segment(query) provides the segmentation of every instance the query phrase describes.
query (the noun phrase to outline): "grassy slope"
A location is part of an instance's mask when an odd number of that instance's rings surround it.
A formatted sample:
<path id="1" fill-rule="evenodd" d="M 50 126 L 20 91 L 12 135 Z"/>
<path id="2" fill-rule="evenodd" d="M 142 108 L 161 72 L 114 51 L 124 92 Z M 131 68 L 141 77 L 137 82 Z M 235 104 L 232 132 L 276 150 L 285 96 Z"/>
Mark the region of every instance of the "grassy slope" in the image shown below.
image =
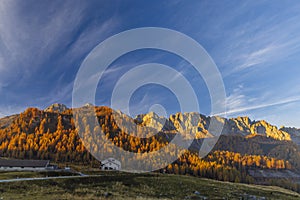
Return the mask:
<path id="1" fill-rule="evenodd" d="M 48 177 L 65 176 L 66 176 L 79 175 L 74 173 L 68 172 L 56 172 L 52 171 L 44 172 L 35 172 L 27 171 L 29 172 L 15 171 L 0 171 L 0 180 L 10 179 L 27 178 L 31 178 Z"/>
<path id="2" fill-rule="evenodd" d="M 0 198 L 7 199 L 41 199 L 45 200 L 50 199 L 106 199 L 106 197 L 113 199 L 165 199 L 182 199 L 187 198 L 196 199 L 200 199 L 204 196 L 210 199 L 240 199 L 244 194 L 253 195 L 260 197 L 265 197 L 268 199 L 300 199 L 300 195 L 291 191 L 276 187 L 250 185 L 240 184 L 228 183 L 205 179 L 186 176 L 155 174 L 140 174 L 108 173 L 108 174 L 96 177 L 84 177 L 71 179 L 41 180 L 23 182 L 5 183 L 0 183 Z M 195 190 L 201 193 L 195 195 Z"/>

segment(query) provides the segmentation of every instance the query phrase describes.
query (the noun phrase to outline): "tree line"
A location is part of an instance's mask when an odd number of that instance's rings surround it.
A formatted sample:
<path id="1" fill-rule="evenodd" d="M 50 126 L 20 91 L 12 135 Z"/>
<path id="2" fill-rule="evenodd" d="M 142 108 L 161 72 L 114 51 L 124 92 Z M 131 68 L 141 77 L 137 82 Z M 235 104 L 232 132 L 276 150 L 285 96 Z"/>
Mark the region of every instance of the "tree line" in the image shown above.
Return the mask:
<path id="1" fill-rule="evenodd" d="M 104 107 L 95 107 L 95 111 L 97 118 L 97 125 L 89 124 L 90 120 L 88 116 L 81 119 L 74 120 L 71 109 L 63 113 L 45 112 L 31 107 L 21 114 L 8 126 L 0 129 L 0 155 L 6 157 L 24 159 L 48 159 L 54 162 L 61 163 L 67 162 L 70 163 L 90 165 L 96 167 L 101 163 L 95 159 L 87 149 L 97 152 L 101 143 L 99 135 L 99 130 L 101 130 L 105 137 L 110 140 L 112 144 L 130 152 L 140 153 L 156 151 L 164 147 L 168 150 L 170 155 L 177 153 L 168 148 L 169 143 L 176 133 L 170 132 L 161 132 L 146 138 L 141 138 L 133 136 L 120 129 L 115 121 L 110 108 Z M 259 155 L 243 154 L 226 150 L 218 150 L 216 149 L 204 158 L 199 158 L 197 152 L 185 150 L 177 160 L 159 171 L 163 173 L 183 174 L 187 174 L 195 176 L 211 178 L 219 180 L 235 182 L 253 183 L 254 179 L 248 173 L 248 169 L 273 169 L 278 170 L 289 169 L 293 169 L 293 165 L 288 161 L 264 155 Z M 106 149 L 114 155 L 114 150 L 107 144 L 102 145 L 108 145 Z M 79 129 L 84 133 L 80 138 L 78 134 Z M 150 160 L 148 162 L 159 163 L 159 160 Z M 137 136 L 139 133 L 145 129 L 137 129 Z M 83 136 L 85 141 L 90 141 L 85 144 L 81 139 Z M 78 121 L 78 126 L 75 126 L 75 121 Z"/>

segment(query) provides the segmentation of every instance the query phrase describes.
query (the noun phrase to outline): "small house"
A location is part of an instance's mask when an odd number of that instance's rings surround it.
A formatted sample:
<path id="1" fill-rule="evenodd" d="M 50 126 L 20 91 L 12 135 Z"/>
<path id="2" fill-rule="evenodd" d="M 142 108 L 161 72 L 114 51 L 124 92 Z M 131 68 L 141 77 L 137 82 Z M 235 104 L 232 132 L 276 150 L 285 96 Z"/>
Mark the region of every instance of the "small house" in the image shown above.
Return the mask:
<path id="1" fill-rule="evenodd" d="M 101 162 L 101 169 L 104 170 L 120 170 L 121 168 L 121 162 L 113 158 L 110 158 L 106 159 L 102 161 Z"/>

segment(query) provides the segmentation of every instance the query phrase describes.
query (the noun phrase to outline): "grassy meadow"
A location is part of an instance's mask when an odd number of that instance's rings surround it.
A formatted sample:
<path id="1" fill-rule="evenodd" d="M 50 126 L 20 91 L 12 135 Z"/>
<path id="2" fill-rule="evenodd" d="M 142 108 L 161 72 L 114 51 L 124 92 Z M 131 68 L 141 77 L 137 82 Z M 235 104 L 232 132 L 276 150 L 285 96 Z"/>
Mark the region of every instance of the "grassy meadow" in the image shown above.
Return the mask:
<path id="1" fill-rule="evenodd" d="M 267 186 L 251 185 L 223 182 L 189 176 L 171 175 L 151 173 L 145 174 L 132 174 L 117 172 L 98 172 L 91 176 L 87 176 L 64 179 L 39 180 L 29 181 L 23 181 L 4 183 L 0 183 L 0 199 L 41 199 L 45 200 L 52 199 L 138 199 L 254 199 L 282 199 L 286 200 L 293 199 L 300 199 L 300 194 L 277 187 Z M 41 176 L 41 174 L 36 175 L 28 173 L 24 173 L 26 177 L 30 176 L 32 177 Z M 17 175 L 10 171 L 7 175 L 11 177 Z M 6 174 L 1 172 L 0 177 L 3 178 Z M 23 177 L 19 174 L 16 174 L 20 177 Z M 13 172 L 16 173 L 21 173 L 23 172 Z"/>

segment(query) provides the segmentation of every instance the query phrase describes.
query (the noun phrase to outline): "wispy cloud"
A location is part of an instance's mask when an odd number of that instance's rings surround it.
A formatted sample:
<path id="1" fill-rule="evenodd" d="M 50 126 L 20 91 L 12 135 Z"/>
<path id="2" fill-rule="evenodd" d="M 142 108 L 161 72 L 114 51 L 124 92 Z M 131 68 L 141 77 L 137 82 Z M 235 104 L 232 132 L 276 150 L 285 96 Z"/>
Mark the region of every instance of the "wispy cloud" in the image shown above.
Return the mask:
<path id="1" fill-rule="evenodd" d="M 280 108 L 282 113 L 285 110 L 286 113 L 290 111 L 287 110 L 295 110 L 295 106 L 292 109 L 290 105 L 300 103 L 300 97 L 298 88 L 294 88 L 285 93 L 281 93 L 273 94 L 277 91 L 268 91 L 263 94 L 259 95 L 257 90 L 254 94 L 251 88 L 246 88 L 241 84 L 234 88 L 232 92 L 226 99 L 226 112 L 218 113 L 213 115 L 218 115 L 226 117 L 235 117 L 239 115 L 245 115 L 250 116 L 254 114 L 252 113 L 257 113 L 256 118 L 264 119 L 268 120 L 268 118 L 264 118 L 267 114 L 270 116 L 274 114 Z M 267 113 L 261 112 L 271 107 L 274 113 Z M 285 121 L 282 118 L 281 121 Z"/>
<path id="2" fill-rule="evenodd" d="M 28 106 L 32 104 L 37 105 L 42 105 L 55 102 L 63 102 L 70 101 L 72 93 L 73 81 L 71 78 L 76 70 L 81 59 L 96 45 L 111 34 L 120 23 L 120 19 L 112 13 L 96 21 L 87 14 L 91 8 L 91 4 L 79 1 L 71 1 L 59 2 L 55 1 L 47 2 L 36 2 L 8 1 L 4 0 L 0 2 L 0 96 L 6 95 L 7 99 L 0 102 L 4 107 L 12 102 L 5 102 L 12 98 L 21 98 L 24 93 L 17 94 L 18 87 L 28 86 L 27 93 L 32 93 L 31 99 L 23 99 L 20 103 Z M 100 14 L 107 4 L 103 3 L 101 9 L 98 11 Z M 42 86 L 37 85 L 42 82 Z"/>
<path id="3" fill-rule="evenodd" d="M 263 70 L 281 61 L 288 59 L 290 56 L 295 55 L 299 52 L 300 42 L 300 35 L 298 34 L 300 29 L 299 19 L 300 15 L 298 11 L 300 7 L 300 4 L 283 8 L 277 12 L 270 12 L 266 7 L 264 11 L 262 8 L 265 4 L 264 2 L 260 2 L 245 6 L 238 7 L 231 9 L 230 17 L 225 17 L 224 19 L 217 21 L 215 27 L 220 27 L 214 39 L 218 42 L 218 49 L 214 50 L 215 58 L 221 66 L 224 77 L 239 73 L 246 69 L 259 67 Z M 243 16 L 252 9 L 257 9 L 256 15 L 248 18 L 248 17 Z M 255 7 L 255 4 L 262 4 L 258 7 Z M 237 19 L 244 19 L 242 22 Z"/>
<path id="4" fill-rule="evenodd" d="M 23 2 L 13 1 L 1 1 L 0 6 L 0 35 L 2 46 L 0 50 L 2 56 L 6 55 L 2 62 L 2 67 L 6 71 L 0 75 L 1 81 L 11 80 L 16 75 L 21 75 L 22 77 L 29 76 L 50 58 L 53 53 L 59 51 L 59 50 L 67 36 L 74 30 L 80 21 L 81 15 L 82 7 L 76 7 L 68 6 L 67 3 L 59 3 L 59 5 L 53 2 L 53 3 L 46 5 L 41 3 L 37 3 L 29 9 Z"/>
<path id="5" fill-rule="evenodd" d="M 234 96 L 229 96 L 227 99 L 227 111 L 222 113 L 218 113 L 214 115 L 231 115 L 243 113 L 245 114 L 249 111 L 266 108 L 274 106 L 284 105 L 300 101 L 300 96 L 293 96 L 280 99 L 279 99 L 276 101 L 266 101 L 259 104 L 252 104 L 248 101 L 246 99 L 247 97 L 243 95 L 236 96 L 232 95 Z M 257 103 L 257 102 L 258 101 L 254 102 Z"/>
<path id="6" fill-rule="evenodd" d="M 294 110 L 300 110 L 295 107 L 286 107 L 287 105 L 295 104 L 299 105 L 300 98 L 299 94 L 299 79 L 295 78 L 294 74 L 298 73 L 298 66 L 299 60 L 294 58 L 300 53 L 300 26 L 299 21 L 300 15 L 298 11 L 300 8 L 300 4 L 295 2 L 290 5 L 282 4 L 281 8 L 278 10 L 279 3 L 266 7 L 266 2 L 257 2 L 253 4 L 249 2 L 243 2 L 244 6 L 239 5 L 232 9 L 228 9 L 230 13 L 223 12 L 230 16 L 220 20 L 212 22 L 216 28 L 213 38 L 216 43 L 215 48 L 211 50 L 212 55 L 220 69 L 224 79 L 228 95 L 226 104 L 227 106 L 227 112 L 219 113 L 219 115 L 237 116 L 238 114 L 251 115 L 261 118 L 265 116 L 272 116 L 281 108 L 285 107 L 287 110 L 280 110 L 282 112 L 295 114 Z M 282 117 L 275 122 L 278 123 L 281 119 L 281 124 L 288 123 L 291 118 Z M 237 90 L 231 89 L 242 83 L 244 87 Z M 250 11 L 256 14 L 247 16 Z M 263 113 L 266 109 L 269 113 Z M 250 6 L 245 4 L 251 4 Z M 294 116 L 293 118 L 299 118 Z"/>
<path id="7" fill-rule="evenodd" d="M 71 82 L 63 85 L 57 84 L 57 86 L 52 89 L 46 97 L 39 98 L 35 103 L 38 105 L 41 105 L 42 107 L 46 107 L 54 103 L 60 103 L 64 102 L 70 104 L 71 104 L 71 100 L 73 87 L 73 81 Z M 40 104 L 40 102 L 43 102 L 43 104 Z"/>
<path id="8" fill-rule="evenodd" d="M 274 55 L 279 52 L 278 51 L 279 47 L 273 45 L 269 45 L 271 46 L 264 47 L 260 49 L 254 51 L 248 54 L 241 56 L 244 57 L 244 62 L 240 65 L 239 65 L 234 69 L 238 71 L 246 68 L 256 66 L 254 65 L 262 64 L 269 61 L 269 60 L 272 56 L 274 59 Z"/>

